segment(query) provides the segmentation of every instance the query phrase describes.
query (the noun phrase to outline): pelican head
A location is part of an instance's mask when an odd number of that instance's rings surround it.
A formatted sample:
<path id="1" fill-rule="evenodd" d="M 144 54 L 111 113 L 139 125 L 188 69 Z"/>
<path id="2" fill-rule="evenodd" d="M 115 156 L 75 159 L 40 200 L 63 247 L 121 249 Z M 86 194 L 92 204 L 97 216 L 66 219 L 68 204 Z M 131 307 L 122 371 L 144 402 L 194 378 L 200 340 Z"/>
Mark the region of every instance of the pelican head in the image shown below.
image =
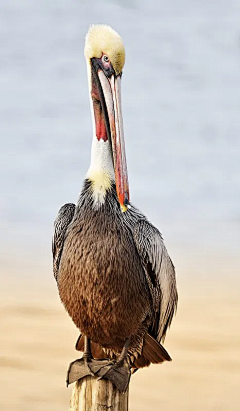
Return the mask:
<path id="1" fill-rule="evenodd" d="M 125 59 L 125 49 L 121 37 L 111 27 L 104 25 L 95 25 L 90 27 L 86 37 L 85 48 L 85 56 L 87 61 L 90 92 L 94 116 L 95 134 L 98 141 L 109 142 L 111 149 L 111 155 L 114 169 L 117 194 L 122 211 L 126 211 L 129 200 L 129 191 L 125 149 L 122 117 L 121 104 L 121 77 Z"/>

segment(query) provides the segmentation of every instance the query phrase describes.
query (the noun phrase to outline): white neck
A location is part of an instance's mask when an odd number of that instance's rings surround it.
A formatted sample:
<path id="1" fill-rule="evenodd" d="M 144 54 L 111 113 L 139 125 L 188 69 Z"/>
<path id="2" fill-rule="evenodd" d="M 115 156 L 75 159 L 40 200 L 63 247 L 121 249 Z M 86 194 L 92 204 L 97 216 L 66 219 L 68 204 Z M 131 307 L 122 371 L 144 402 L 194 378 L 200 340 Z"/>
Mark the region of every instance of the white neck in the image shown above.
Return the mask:
<path id="1" fill-rule="evenodd" d="M 95 206 L 98 208 L 104 203 L 106 193 L 108 189 L 110 189 L 112 182 L 115 182 L 115 176 L 113 166 L 112 156 L 111 149 L 109 141 L 105 141 L 102 139 L 98 140 L 96 136 L 95 118 L 94 115 L 93 104 L 91 94 L 91 73 L 90 62 L 88 61 L 87 67 L 88 73 L 89 89 L 90 101 L 90 105 L 92 117 L 93 131 L 93 136 L 91 154 L 91 163 L 86 176 L 92 183 L 92 194 L 94 201 Z"/>
<path id="2" fill-rule="evenodd" d="M 112 157 L 111 153 L 111 149 L 109 141 L 98 140 L 96 136 L 93 136 L 92 146 L 91 153 L 91 163 L 86 176 L 92 183 L 92 195 L 94 200 L 94 204 L 97 209 L 104 203 L 105 199 L 106 192 L 110 189 L 112 184 L 115 180 Z"/>
<path id="3" fill-rule="evenodd" d="M 115 180 L 112 158 L 111 153 L 111 149 L 108 139 L 105 143 L 101 138 L 100 142 L 94 135 L 93 137 L 91 153 L 91 163 L 86 176 L 92 183 L 92 195 L 94 200 L 94 204 L 97 209 L 104 203 L 107 190 L 109 190 L 112 184 Z"/>
<path id="4" fill-rule="evenodd" d="M 87 178 L 94 181 L 96 174 L 103 174 L 107 176 L 110 180 L 115 181 L 115 176 L 113 166 L 112 156 L 111 152 L 111 148 L 108 140 L 106 141 L 102 140 L 98 140 L 96 136 L 93 136 L 92 146 L 91 151 L 91 161 L 90 166 L 87 173 Z"/>

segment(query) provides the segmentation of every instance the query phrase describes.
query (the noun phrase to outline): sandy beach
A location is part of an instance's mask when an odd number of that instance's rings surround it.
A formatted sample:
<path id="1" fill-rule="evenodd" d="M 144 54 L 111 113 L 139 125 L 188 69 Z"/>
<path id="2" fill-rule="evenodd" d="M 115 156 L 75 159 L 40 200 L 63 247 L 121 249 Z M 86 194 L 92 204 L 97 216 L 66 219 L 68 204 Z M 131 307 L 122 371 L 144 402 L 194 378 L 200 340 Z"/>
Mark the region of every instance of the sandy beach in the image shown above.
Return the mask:
<path id="1" fill-rule="evenodd" d="M 227 410 L 236 411 L 240 409 L 240 331 L 239 322 L 240 314 L 239 281 L 235 280 L 229 288 L 223 284 L 217 288 L 211 283 L 205 296 L 202 291 L 204 285 L 196 280 L 192 283 L 179 279 L 180 302 L 178 312 L 166 340 L 165 345 L 173 358 L 173 362 L 138 371 L 132 378 L 130 388 L 130 411 L 167 410 Z M 53 281 L 49 287 L 37 286 L 30 289 L 25 285 L 21 297 L 17 298 L 19 284 L 11 285 L 11 294 L 5 286 L 1 296 L 1 333 L 0 348 L 1 384 L 0 409 L 5 411 L 42 410 L 60 411 L 68 410 L 71 388 L 65 388 L 65 377 L 68 363 L 79 356 L 73 347 L 78 336 L 78 332 L 59 301 L 57 290 Z"/>

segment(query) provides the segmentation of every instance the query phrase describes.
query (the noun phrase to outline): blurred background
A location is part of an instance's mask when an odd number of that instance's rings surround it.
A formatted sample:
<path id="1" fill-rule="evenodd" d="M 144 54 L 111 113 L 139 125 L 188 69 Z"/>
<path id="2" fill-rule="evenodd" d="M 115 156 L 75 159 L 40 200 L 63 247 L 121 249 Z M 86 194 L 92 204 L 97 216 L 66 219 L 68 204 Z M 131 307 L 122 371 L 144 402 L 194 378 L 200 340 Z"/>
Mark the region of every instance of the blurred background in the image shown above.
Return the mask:
<path id="1" fill-rule="evenodd" d="M 240 266 L 239 259 L 240 237 L 240 186 L 240 4 L 238 0 L 164 1 L 150 0 L 143 2 L 136 0 L 109 1 L 51 0 L 2 0 L 0 7 L 0 24 L 1 62 L 0 66 L 1 190 L 0 219 L 1 227 L 0 250 L 1 273 L 0 308 L 1 313 L 0 350 L 1 383 L 0 408 L 7 411 L 36 410 L 66 411 L 72 389 L 65 389 L 65 376 L 68 363 L 77 357 L 74 347 L 78 332 L 61 305 L 52 272 L 51 241 L 53 221 L 60 206 L 66 202 L 76 202 L 89 164 L 92 133 L 86 66 L 83 53 L 85 35 L 91 23 L 105 23 L 111 25 L 122 36 L 126 49 L 126 61 L 122 84 L 122 102 L 131 199 L 161 231 L 177 272 L 180 299 L 178 312 L 165 343 L 174 360 L 171 364 L 153 366 L 134 375 L 131 383 L 130 410 L 239 410 L 240 352 Z"/>

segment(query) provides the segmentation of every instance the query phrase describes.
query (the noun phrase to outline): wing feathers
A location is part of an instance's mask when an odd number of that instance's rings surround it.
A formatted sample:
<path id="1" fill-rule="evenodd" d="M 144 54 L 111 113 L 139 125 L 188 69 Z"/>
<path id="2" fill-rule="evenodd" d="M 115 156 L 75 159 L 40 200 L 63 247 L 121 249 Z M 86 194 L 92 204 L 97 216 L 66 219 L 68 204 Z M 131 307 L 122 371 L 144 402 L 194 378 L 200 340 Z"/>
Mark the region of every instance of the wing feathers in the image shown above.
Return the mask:
<path id="1" fill-rule="evenodd" d="M 174 266 L 168 254 L 161 235 L 157 228 L 155 227 L 145 219 L 141 219 L 135 224 L 133 235 L 146 275 L 150 291 L 152 296 L 155 313 L 155 318 L 152 324 L 151 333 L 152 331 L 154 337 L 160 342 L 165 336 L 167 329 L 170 325 L 174 314 L 176 310 L 178 297 L 177 292 Z"/>
<path id="2" fill-rule="evenodd" d="M 54 222 L 54 229 L 52 241 L 53 266 L 53 271 L 55 279 L 57 279 L 58 270 L 60 262 L 63 245 L 66 231 L 73 218 L 75 211 L 75 204 L 68 203 L 63 206 L 60 209 Z"/>

